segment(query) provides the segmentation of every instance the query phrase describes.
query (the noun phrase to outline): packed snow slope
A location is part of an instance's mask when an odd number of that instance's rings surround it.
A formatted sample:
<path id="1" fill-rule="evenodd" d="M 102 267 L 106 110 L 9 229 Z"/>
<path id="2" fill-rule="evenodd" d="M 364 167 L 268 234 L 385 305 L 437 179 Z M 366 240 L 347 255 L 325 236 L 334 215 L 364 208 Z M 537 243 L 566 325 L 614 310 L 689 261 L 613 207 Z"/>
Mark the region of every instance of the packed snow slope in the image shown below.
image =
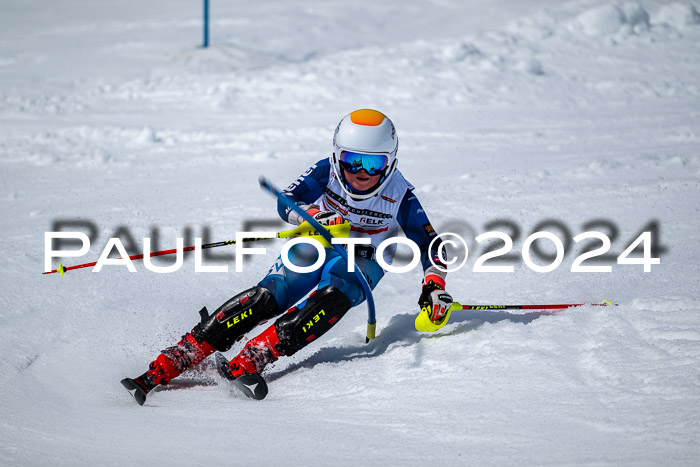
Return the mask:
<path id="1" fill-rule="evenodd" d="M 698 2 L 451 0 L 212 2 L 211 48 L 201 49 L 201 1 L 0 1 L 0 204 L 3 308 L 0 312 L 0 464 L 5 465 L 496 465 L 697 465 L 700 454 L 700 214 L 700 19 Z M 266 243 L 267 254 L 246 260 L 243 273 L 236 273 L 234 260 L 204 263 L 229 266 L 229 273 L 195 273 L 193 255 L 177 273 L 163 274 L 108 265 L 98 274 L 86 269 L 44 276 L 44 234 L 61 221 L 73 222 L 62 230 L 95 230 L 88 255 L 60 260 L 66 266 L 96 260 L 111 235 L 137 243 L 151 235 L 165 249 L 183 236 L 228 240 L 238 231 L 282 229 L 272 198 L 258 189 L 259 174 L 285 187 L 310 165 L 330 153 L 334 125 L 349 111 L 367 107 L 384 111 L 398 126 L 400 169 L 413 184 L 437 230 L 463 234 L 471 249 L 465 268 L 448 276 L 448 291 L 462 303 L 490 304 L 616 301 L 619 307 L 582 307 L 551 315 L 529 312 L 461 312 L 436 334 L 419 334 L 413 326 L 422 273 L 387 274 L 375 291 L 379 337 L 365 346 L 366 306 L 357 307 L 319 341 L 267 370 L 271 393 L 262 403 L 243 399 L 218 377 L 209 361 L 153 394 L 140 408 L 119 384 L 120 378 L 139 375 L 154 357 L 196 324 L 201 306 L 212 309 L 261 278 L 280 250 L 279 240 Z M 569 248 L 560 266 L 550 273 L 537 273 L 522 262 L 520 251 L 526 237 L 538 229 L 555 233 Z M 510 234 L 514 242 L 511 257 L 512 273 L 474 273 L 473 266 L 485 248 L 473 238 L 492 229 Z M 574 258 L 601 242 L 573 242 L 573 236 L 591 229 L 611 237 L 607 273 L 571 273 Z M 641 265 L 617 264 L 615 260 L 643 230 L 651 230 L 660 262 L 646 274 Z M 554 251 L 547 239 L 536 243 L 545 253 Z M 233 248 L 212 253 L 232 256 Z"/>

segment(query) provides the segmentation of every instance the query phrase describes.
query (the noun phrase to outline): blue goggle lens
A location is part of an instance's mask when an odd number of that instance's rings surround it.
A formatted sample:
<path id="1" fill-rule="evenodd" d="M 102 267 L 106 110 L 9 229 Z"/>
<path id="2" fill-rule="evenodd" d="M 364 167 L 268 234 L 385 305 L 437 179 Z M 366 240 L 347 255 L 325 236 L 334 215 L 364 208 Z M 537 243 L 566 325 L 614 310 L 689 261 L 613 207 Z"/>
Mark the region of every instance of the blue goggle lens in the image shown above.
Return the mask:
<path id="1" fill-rule="evenodd" d="M 364 169 L 371 176 L 382 174 L 386 169 L 388 165 L 388 156 L 383 154 L 370 154 L 358 153 L 347 151 L 341 151 L 339 162 L 342 168 L 352 174 L 355 174 Z"/>

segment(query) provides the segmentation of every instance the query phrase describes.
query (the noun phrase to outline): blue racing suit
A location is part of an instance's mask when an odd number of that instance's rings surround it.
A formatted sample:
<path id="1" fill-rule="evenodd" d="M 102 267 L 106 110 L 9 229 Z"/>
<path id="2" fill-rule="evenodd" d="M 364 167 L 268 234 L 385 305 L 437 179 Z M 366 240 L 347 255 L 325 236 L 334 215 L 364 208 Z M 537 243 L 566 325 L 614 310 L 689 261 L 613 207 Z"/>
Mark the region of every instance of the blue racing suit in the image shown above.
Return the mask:
<path id="1" fill-rule="evenodd" d="M 352 236 L 356 237 L 385 238 L 400 227 L 407 238 L 415 242 L 421 253 L 421 263 L 425 274 L 435 274 L 444 278 L 445 274 L 432 265 L 430 258 L 436 264 L 442 264 L 434 248 L 429 252 L 430 243 L 436 234 L 418 199 L 413 192 L 413 188 L 397 170 L 388 183 L 375 197 L 360 201 L 353 200 L 338 187 L 339 181 L 328 159 L 323 159 L 311 167 L 283 192 L 304 209 L 316 204 L 322 210 L 333 210 L 351 222 Z M 288 309 L 316 287 L 320 290 L 327 285 L 335 286 L 349 299 L 352 306 L 357 306 L 366 299 L 355 274 L 347 271 L 347 265 L 333 248 L 326 248 L 326 260 L 321 267 L 310 273 L 297 273 L 285 267 L 279 257 L 259 284 L 272 292 L 281 311 Z M 373 290 L 385 273 L 375 258 L 376 241 L 374 245 L 356 246 L 355 262 Z M 299 266 L 307 266 L 316 263 L 318 253 L 312 245 L 298 244 L 289 250 L 289 260 Z M 283 220 L 288 222 L 297 215 L 279 201 L 278 210 Z M 393 257 L 392 250 L 387 258 L 386 252 L 384 258 L 388 264 Z"/>

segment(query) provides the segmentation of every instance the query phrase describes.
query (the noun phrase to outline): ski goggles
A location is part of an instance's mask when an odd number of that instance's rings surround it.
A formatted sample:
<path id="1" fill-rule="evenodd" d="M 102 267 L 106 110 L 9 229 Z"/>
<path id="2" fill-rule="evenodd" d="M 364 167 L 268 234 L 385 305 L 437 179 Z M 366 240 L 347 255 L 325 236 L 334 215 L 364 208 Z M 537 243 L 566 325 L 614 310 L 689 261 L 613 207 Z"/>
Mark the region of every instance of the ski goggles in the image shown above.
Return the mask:
<path id="1" fill-rule="evenodd" d="M 340 151 L 339 162 L 341 168 L 352 174 L 356 174 L 361 170 L 366 170 L 369 175 L 372 176 L 381 174 L 387 169 L 389 158 L 389 154 L 373 154 L 359 153 L 348 151 Z"/>

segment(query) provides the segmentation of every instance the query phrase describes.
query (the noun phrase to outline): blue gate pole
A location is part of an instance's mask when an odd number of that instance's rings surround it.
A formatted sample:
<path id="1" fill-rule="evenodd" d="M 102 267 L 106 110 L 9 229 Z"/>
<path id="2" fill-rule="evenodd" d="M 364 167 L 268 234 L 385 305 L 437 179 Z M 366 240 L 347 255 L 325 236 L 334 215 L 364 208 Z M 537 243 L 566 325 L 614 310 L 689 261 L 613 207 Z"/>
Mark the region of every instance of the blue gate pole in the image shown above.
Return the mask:
<path id="1" fill-rule="evenodd" d="M 204 27 L 203 36 L 203 48 L 207 48 L 209 44 L 209 0 L 203 0 L 204 3 L 203 8 L 203 29 Z"/>
<path id="2" fill-rule="evenodd" d="M 347 253 L 343 248 L 336 244 L 332 244 L 332 237 L 329 232 L 325 229 L 314 219 L 302 209 L 298 206 L 288 197 L 283 194 L 264 177 L 260 177 L 259 182 L 261 187 L 276 196 L 285 205 L 296 212 L 314 228 L 337 251 L 347 264 L 349 262 Z M 371 289 L 358 267 L 356 263 L 354 272 L 364 292 L 368 307 L 368 323 L 366 339 L 367 344 L 371 339 L 375 338 L 376 329 L 375 307 Z"/>

